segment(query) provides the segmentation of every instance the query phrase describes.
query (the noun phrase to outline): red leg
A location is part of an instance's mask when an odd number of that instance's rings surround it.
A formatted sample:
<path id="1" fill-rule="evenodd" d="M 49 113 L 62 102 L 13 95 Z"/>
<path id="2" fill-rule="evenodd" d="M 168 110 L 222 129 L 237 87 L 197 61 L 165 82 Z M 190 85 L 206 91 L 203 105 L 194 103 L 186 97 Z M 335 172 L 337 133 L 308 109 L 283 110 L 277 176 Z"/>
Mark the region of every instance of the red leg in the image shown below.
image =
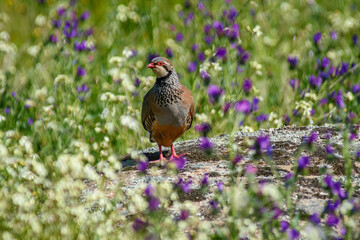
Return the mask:
<path id="1" fill-rule="evenodd" d="M 171 149 L 171 151 L 172 153 L 170 157 L 170 160 L 174 158 L 178 158 L 182 156 L 186 155 L 189 153 L 185 153 L 178 155 L 177 155 L 173 146 L 172 144 Z"/>
<path id="2" fill-rule="evenodd" d="M 164 164 L 164 161 L 167 161 L 166 158 L 163 157 L 161 145 L 157 145 L 159 146 L 159 151 L 160 155 L 159 159 L 151 162 L 152 163 L 156 163 L 160 161 L 161 166 L 165 165 Z"/>

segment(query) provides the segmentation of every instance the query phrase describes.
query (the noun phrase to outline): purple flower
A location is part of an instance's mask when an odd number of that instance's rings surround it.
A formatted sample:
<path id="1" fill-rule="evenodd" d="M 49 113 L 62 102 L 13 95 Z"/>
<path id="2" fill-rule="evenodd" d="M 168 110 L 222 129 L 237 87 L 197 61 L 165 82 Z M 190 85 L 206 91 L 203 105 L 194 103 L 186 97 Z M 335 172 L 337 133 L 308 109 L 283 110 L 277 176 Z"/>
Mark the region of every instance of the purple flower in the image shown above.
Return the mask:
<path id="1" fill-rule="evenodd" d="M 335 214 L 330 213 L 328 216 L 328 218 L 326 220 L 326 225 L 332 227 L 336 226 L 339 222 L 340 221 L 339 218 L 334 215 Z"/>
<path id="2" fill-rule="evenodd" d="M 195 52 L 199 49 L 199 45 L 194 43 L 192 46 L 192 51 Z"/>
<path id="3" fill-rule="evenodd" d="M 206 172 L 203 176 L 202 180 L 201 181 L 201 185 L 204 186 L 208 186 L 209 184 L 209 179 L 208 178 L 209 174 L 207 173 Z"/>
<path id="4" fill-rule="evenodd" d="M 159 198 L 155 197 L 150 197 L 149 200 L 149 209 L 150 211 L 154 211 L 158 209 L 160 206 L 160 202 Z"/>
<path id="5" fill-rule="evenodd" d="M 266 153 L 269 155 L 273 154 L 272 153 L 272 148 L 270 140 L 268 136 L 264 135 L 259 135 L 256 140 L 254 144 L 251 148 L 251 149 L 255 150 L 255 155 L 259 156 L 265 153 Z"/>
<path id="6" fill-rule="evenodd" d="M 206 71 L 202 70 L 201 69 L 200 74 L 201 77 L 204 81 L 206 86 L 207 85 L 211 82 L 210 81 L 211 77 L 210 76 Z M 212 89 L 211 91 L 213 91 Z"/>
<path id="7" fill-rule="evenodd" d="M 89 10 L 88 12 L 87 10 L 83 12 L 80 17 L 81 20 L 84 21 L 89 18 L 90 12 L 89 14 Z"/>
<path id="8" fill-rule="evenodd" d="M 269 116 L 265 114 L 261 113 L 261 114 L 255 117 L 255 120 L 258 122 L 262 122 L 267 121 Z"/>
<path id="9" fill-rule="evenodd" d="M 180 32 L 178 32 L 175 37 L 175 40 L 178 42 L 182 42 L 184 39 L 184 35 Z"/>
<path id="10" fill-rule="evenodd" d="M 200 133 L 205 137 L 211 129 L 210 125 L 208 125 L 210 124 L 206 122 L 204 123 L 203 123 L 195 125 L 195 131 Z"/>
<path id="11" fill-rule="evenodd" d="M 359 45 L 358 35 L 356 34 L 355 33 L 352 37 L 352 41 L 355 46 Z"/>
<path id="12" fill-rule="evenodd" d="M 346 106 L 343 99 L 342 95 L 342 91 L 340 90 L 339 90 L 337 95 L 335 97 L 335 101 L 337 105 L 341 108 L 345 108 Z"/>
<path id="13" fill-rule="evenodd" d="M 220 97 L 224 94 L 224 90 L 218 86 L 213 84 L 208 87 L 207 91 L 209 98 L 210 103 L 213 104 L 219 101 Z"/>
<path id="14" fill-rule="evenodd" d="M 297 67 L 298 63 L 298 58 L 295 56 L 291 56 L 289 55 L 287 59 L 288 62 L 290 66 L 290 69 L 295 69 Z"/>
<path id="15" fill-rule="evenodd" d="M 211 30 L 211 25 L 207 24 L 204 26 L 204 32 L 207 36 L 210 32 Z"/>
<path id="16" fill-rule="evenodd" d="M 221 180 L 220 180 L 218 181 L 217 182 L 217 186 L 220 193 L 223 192 L 223 188 L 224 188 L 223 184 Z"/>
<path id="17" fill-rule="evenodd" d="M 35 121 L 31 118 L 29 118 L 28 121 L 28 125 L 32 125 L 34 122 Z"/>
<path id="18" fill-rule="evenodd" d="M 227 15 L 227 17 L 228 21 L 232 23 L 233 22 L 234 22 L 237 15 L 238 15 L 238 11 L 232 6 L 231 5 L 230 10 Z"/>
<path id="19" fill-rule="evenodd" d="M 243 100 L 241 100 L 235 103 L 234 108 L 237 112 L 241 113 L 248 114 L 251 112 L 251 105 L 249 101 L 245 99 Z"/>
<path id="20" fill-rule="evenodd" d="M 234 42 L 240 35 L 239 25 L 237 23 L 233 25 L 232 28 L 230 28 L 226 30 L 226 34 L 228 37 L 230 41 L 230 42 Z"/>
<path id="21" fill-rule="evenodd" d="M 320 87 L 322 83 L 322 78 L 320 76 L 314 77 L 316 76 L 312 75 L 309 77 L 309 82 L 311 86 L 318 87 Z"/>
<path id="22" fill-rule="evenodd" d="M 13 91 L 12 90 L 11 95 L 14 99 L 16 97 L 16 93 L 17 92 Z"/>
<path id="23" fill-rule="evenodd" d="M 219 47 L 216 52 L 216 54 L 215 54 L 217 58 L 221 59 L 225 57 L 226 57 L 226 55 L 227 51 L 225 47 Z"/>
<path id="24" fill-rule="evenodd" d="M 340 204 L 340 200 L 338 198 L 337 200 L 333 202 L 330 200 L 328 200 L 325 207 L 324 212 L 331 213 L 332 213 L 338 208 Z"/>
<path id="25" fill-rule="evenodd" d="M 313 132 L 309 135 L 311 136 L 306 136 L 304 137 L 304 141 L 309 145 L 311 146 L 313 143 L 317 141 L 318 137 L 318 133 L 317 132 Z"/>
<path id="26" fill-rule="evenodd" d="M 180 214 L 179 219 L 182 220 L 186 220 L 189 216 L 190 215 L 189 211 L 185 210 L 182 209 L 180 212 Z"/>
<path id="27" fill-rule="evenodd" d="M 77 76 L 80 77 L 84 76 L 86 73 L 86 72 L 85 68 L 83 68 L 80 66 L 78 66 L 77 71 Z"/>
<path id="28" fill-rule="evenodd" d="M 290 226 L 289 222 L 285 221 L 282 221 L 280 222 L 281 232 L 285 232 L 289 227 Z"/>
<path id="29" fill-rule="evenodd" d="M 218 206 L 218 201 L 213 199 L 212 201 L 211 199 L 209 203 L 210 205 L 213 210 L 217 210 Z"/>
<path id="30" fill-rule="evenodd" d="M 360 91 L 360 85 L 358 84 L 354 84 L 352 88 L 352 92 L 355 94 L 359 93 Z"/>
<path id="31" fill-rule="evenodd" d="M 139 86 L 141 82 L 139 78 L 136 78 L 134 82 L 134 86 L 137 87 Z"/>
<path id="32" fill-rule="evenodd" d="M 82 40 L 80 44 L 78 41 L 75 41 L 74 44 L 74 49 L 77 51 L 83 51 L 87 49 L 86 45 L 86 41 L 84 39 L 83 42 Z"/>
<path id="33" fill-rule="evenodd" d="M 76 89 L 78 93 L 87 92 L 89 91 L 89 87 L 84 83 L 80 86 L 76 86 L 78 87 Z"/>
<path id="34" fill-rule="evenodd" d="M 133 230 L 136 232 L 142 231 L 142 230 L 146 229 L 146 228 L 148 225 L 148 223 L 138 218 L 137 217 L 134 221 L 133 225 L 132 226 Z"/>
<path id="35" fill-rule="evenodd" d="M 197 67 L 197 63 L 195 61 L 193 62 L 189 62 L 188 65 L 188 72 L 190 73 L 195 71 Z"/>
<path id="36" fill-rule="evenodd" d="M 190 186 L 192 182 L 191 180 L 190 180 L 186 182 L 182 180 L 184 179 L 180 178 L 176 185 L 180 187 L 185 193 L 189 193 L 191 189 L 190 190 Z"/>
<path id="37" fill-rule="evenodd" d="M 137 169 L 141 172 L 145 172 L 147 168 L 148 164 L 148 162 L 146 161 L 139 161 L 137 167 Z"/>
<path id="38" fill-rule="evenodd" d="M 149 53 L 148 56 L 148 62 L 149 62 L 153 61 L 151 60 L 157 57 L 159 57 L 159 55 L 155 53 Z"/>
<path id="39" fill-rule="evenodd" d="M 310 160 L 308 156 L 301 156 L 298 160 L 298 171 L 300 171 L 306 168 L 309 164 Z"/>
<path id="40" fill-rule="evenodd" d="M 360 158 L 360 150 L 358 150 L 355 155 L 357 161 L 358 160 L 359 162 Z"/>
<path id="41" fill-rule="evenodd" d="M 207 154 L 210 154 L 212 151 L 214 145 L 213 144 L 207 137 L 201 137 L 200 140 L 200 148 L 204 150 Z"/>
<path id="42" fill-rule="evenodd" d="M 51 23 L 53 27 L 58 28 L 60 28 L 61 24 L 61 20 L 59 20 L 51 19 Z"/>
<path id="43" fill-rule="evenodd" d="M 335 31 L 331 31 L 330 33 L 331 39 L 335 41 L 336 39 L 337 41 L 337 32 Z"/>
<path id="44" fill-rule="evenodd" d="M 313 213 L 315 214 L 312 214 L 309 218 L 310 221 L 316 225 L 319 225 L 321 221 L 321 220 L 318 213 Z"/>
<path id="45" fill-rule="evenodd" d="M 204 4 L 200 1 L 199 1 L 197 6 L 200 11 L 206 10 L 205 9 L 205 8 Z"/>
<path id="46" fill-rule="evenodd" d="M 64 36 L 69 39 L 70 38 L 71 38 L 75 37 L 77 33 L 76 24 L 74 24 L 74 27 L 68 20 L 67 22 L 66 20 L 65 25 L 62 32 L 63 32 Z"/>
<path id="47" fill-rule="evenodd" d="M 313 38 L 315 45 L 318 45 L 322 37 L 322 36 L 321 32 L 318 32 L 314 34 Z"/>
<path id="48" fill-rule="evenodd" d="M 188 15 L 184 21 L 185 25 L 188 25 L 193 21 L 194 17 L 194 13 L 193 12 L 189 12 L 189 14 Z"/>
<path id="49" fill-rule="evenodd" d="M 232 161 L 233 165 L 237 165 L 239 162 L 243 160 L 243 157 L 241 155 L 237 154 Z"/>
<path id="50" fill-rule="evenodd" d="M 321 63 L 321 67 L 324 69 L 328 67 L 329 65 L 330 67 L 330 60 L 328 58 L 324 57 L 323 57 Z"/>
<path id="51" fill-rule="evenodd" d="M 231 106 L 231 103 L 227 102 L 226 102 L 223 107 L 222 109 L 225 115 L 227 112 L 228 112 Z"/>
<path id="52" fill-rule="evenodd" d="M 246 173 L 251 174 L 256 174 L 257 170 L 257 168 L 255 166 L 251 165 L 247 165 L 244 170 L 245 170 Z"/>
<path id="53" fill-rule="evenodd" d="M 334 150 L 331 144 L 329 144 L 325 147 L 327 154 L 333 155 L 334 154 Z"/>
<path id="54" fill-rule="evenodd" d="M 342 75 L 348 72 L 349 67 L 349 63 L 344 62 L 341 64 L 340 71 L 340 75 Z"/>
<path id="55" fill-rule="evenodd" d="M 319 105 L 326 105 L 328 102 L 329 101 L 325 98 L 323 98 L 319 100 Z"/>
<path id="56" fill-rule="evenodd" d="M 56 35 L 55 34 L 51 34 L 49 37 L 49 41 L 53 43 L 57 43 L 58 39 Z"/>
<path id="57" fill-rule="evenodd" d="M 200 62 L 204 62 L 206 58 L 204 52 L 199 52 L 198 55 L 198 59 Z"/>
<path id="58" fill-rule="evenodd" d="M 236 47 L 237 51 L 237 56 L 239 60 L 240 64 L 245 64 L 246 62 L 250 57 L 249 53 L 246 51 L 245 51 L 240 45 Z"/>
<path id="59" fill-rule="evenodd" d="M 252 83 L 250 79 L 248 78 L 246 78 L 243 83 L 242 87 L 245 92 L 248 93 L 252 87 Z"/>
<path id="60" fill-rule="evenodd" d="M 295 240 L 300 238 L 300 233 L 295 229 L 288 229 L 287 234 L 289 239 L 291 240 Z"/>
<path id="61" fill-rule="evenodd" d="M 205 42 L 209 45 L 211 45 L 214 39 L 214 36 L 205 36 Z"/>
<path id="62" fill-rule="evenodd" d="M 65 14 L 66 10 L 64 7 L 61 7 L 57 9 L 57 12 L 59 16 L 61 16 Z"/>
<path id="63" fill-rule="evenodd" d="M 297 87 L 298 89 L 299 84 L 299 80 L 298 79 L 294 79 L 294 78 L 290 80 L 289 83 L 290 85 L 293 89 L 294 91 Z"/>
<path id="64" fill-rule="evenodd" d="M 144 191 L 144 194 L 148 197 L 154 196 L 153 195 L 155 191 L 155 188 L 150 184 L 148 184 Z"/>
<path id="65" fill-rule="evenodd" d="M 177 158 L 177 157 L 172 158 L 170 161 L 175 163 L 176 166 L 178 170 L 179 170 L 183 169 L 186 163 L 186 158 L 181 156 Z"/>
<path id="66" fill-rule="evenodd" d="M 219 36 L 223 35 L 224 31 L 224 29 L 222 23 L 218 21 L 214 21 L 213 26 L 213 27 L 216 31 L 217 35 Z"/>
<path id="67" fill-rule="evenodd" d="M 7 116 L 10 112 L 10 109 L 11 108 L 7 107 L 4 109 L 4 112 Z"/>

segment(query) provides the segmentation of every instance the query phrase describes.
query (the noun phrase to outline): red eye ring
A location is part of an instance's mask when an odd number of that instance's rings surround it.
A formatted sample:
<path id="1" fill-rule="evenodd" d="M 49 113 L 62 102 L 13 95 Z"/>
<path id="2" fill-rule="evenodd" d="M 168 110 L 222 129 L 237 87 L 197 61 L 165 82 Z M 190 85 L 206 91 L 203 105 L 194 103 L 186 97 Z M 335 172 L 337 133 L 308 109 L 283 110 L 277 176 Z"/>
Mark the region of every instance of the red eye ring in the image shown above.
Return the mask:
<path id="1" fill-rule="evenodd" d="M 162 62 L 159 62 L 155 65 L 161 66 L 165 65 L 165 63 L 161 61 Z"/>

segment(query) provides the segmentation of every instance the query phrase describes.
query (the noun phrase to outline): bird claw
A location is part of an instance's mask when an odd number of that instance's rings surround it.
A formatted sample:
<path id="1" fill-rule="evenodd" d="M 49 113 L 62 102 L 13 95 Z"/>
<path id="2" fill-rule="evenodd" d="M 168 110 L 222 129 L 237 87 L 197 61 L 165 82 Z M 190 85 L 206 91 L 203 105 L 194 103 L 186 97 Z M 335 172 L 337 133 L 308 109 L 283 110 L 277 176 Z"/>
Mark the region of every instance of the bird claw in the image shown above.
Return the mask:
<path id="1" fill-rule="evenodd" d="M 179 155 L 173 153 L 172 155 L 171 153 L 170 160 L 171 160 L 175 159 L 173 158 L 178 159 L 183 156 L 188 155 L 188 153 L 184 153 Z"/>
<path id="2" fill-rule="evenodd" d="M 161 158 L 157 160 L 155 160 L 150 162 L 151 164 L 160 162 L 161 167 L 162 166 L 165 166 L 169 160 L 168 160 L 165 158 Z"/>

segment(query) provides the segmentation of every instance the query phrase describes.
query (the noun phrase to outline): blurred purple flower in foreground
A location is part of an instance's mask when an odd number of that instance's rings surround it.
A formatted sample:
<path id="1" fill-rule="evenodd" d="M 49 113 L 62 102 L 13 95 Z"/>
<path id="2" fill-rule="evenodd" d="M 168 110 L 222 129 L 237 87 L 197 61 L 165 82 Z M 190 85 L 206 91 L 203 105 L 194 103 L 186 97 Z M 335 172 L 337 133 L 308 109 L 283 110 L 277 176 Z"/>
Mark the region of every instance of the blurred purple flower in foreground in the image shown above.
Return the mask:
<path id="1" fill-rule="evenodd" d="M 220 97 L 224 94 L 224 90 L 218 86 L 213 84 L 208 87 L 207 91 L 209 98 L 210 103 L 214 104 L 215 103 L 219 101 Z"/>
<path id="2" fill-rule="evenodd" d="M 289 227 L 290 226 L 289 222 L 283 220 L 283 221 L 280 222 L 281 232 L 286 232 L 286 231 Z"/>
<path id="3" fill-rule="evenodd" d="M 219 47 L 216 52 L 216 54 L 215 54 L 217 58 L 221 59 L 225 57 L 226 57 L 227 51 L 225 47 Z"/>
<path id="4" fill-rule="evenodd" d="M 287 59 L 288 62 L 290 66 L 290 70 L 291 68 L 292 70 L 296 68 L 298 64 L 298 58 L 295 56 L 291 56 L 289 55 Z"/>
<path id="5" fill-rule="evenodd" d="M 195 71 L 197 67 L 197 63 L 194 61 L 193 62 L 189 62 L 188 65 L 188 72 L 190 73 Z"/>
<path id="6" fill-rule="evenodd" d="M 300 171 L 306 168 L 309 164 L 310 160 L 308 156 L 301 156 L 298 160 L 298 171 Z"/>
<path id="7" fill-rule="evenodd" d="M 315 45 L 318 45 L 322 37 L 322 36 L 321 32 L 318 32 L 314 34 L 313 38 Z"/>
<path id="8" fill-rule="evenodd" d="M 289 229 L 287 232 L 288 238 L 291 240 L 295 240 L 300 238 L 300 234 L 297 230 L 293 229 Z"/>
<path id="9" fill-rule="evenodd" d="M 251 90 L 252 86 L 252 83 L 250 79 L 248 78 L 246 78 L 246 80 L 245 78 L 242 86 L 243 90 L 247 93 Z"/>
<path id="10" fill-rule="evenodd" d="M 86 72 L 85 68 L 83 68 L 80 66 L 78 66 L 77 71 L 77 76 L 80 77 L 84 76 L 86 73 Z"/>
<path id="11" fill-rule="evenodd" d="M 139 232 L 140 231 L 145 230 L 148 225 L 148 223 L 138 218 L 137 217 L 134 221 L 133 225 L 132 226 L 132 227 L 135 232 Z"/>
<path id="12" fill-rule="evenodd" d="M 200 140 L 200 148 L 204 150 L 207 154 L 211 154 L 212 150 L 214 145 L 213 144 L 207 137 L 201 137 Z"/>
<path id="13" fill-rule="evenodd" d="M 251 112 L 251 105 L 249 101 L 245 99 L 239 101 L 234 104 L 234 108 L 237 112 L 241 113 L 248 114 Z"/>

